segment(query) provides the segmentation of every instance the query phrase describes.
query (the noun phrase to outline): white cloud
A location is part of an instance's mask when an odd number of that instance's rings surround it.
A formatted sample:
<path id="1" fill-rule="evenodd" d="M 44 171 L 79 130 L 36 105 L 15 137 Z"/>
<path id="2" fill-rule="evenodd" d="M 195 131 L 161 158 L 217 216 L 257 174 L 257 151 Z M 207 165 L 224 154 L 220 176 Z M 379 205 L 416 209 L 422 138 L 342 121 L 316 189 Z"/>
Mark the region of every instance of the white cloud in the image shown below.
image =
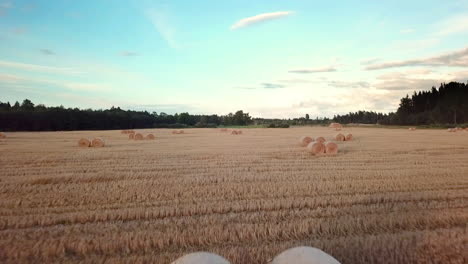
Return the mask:
<path id="1" fill-rule="evenodd" d="M 19 85 L 25 87 L 36 84 L 43 84 L 56 86 L 65 88 L 69 90 L 88 91 L 107 91 L 111 89 L 108 85 L 103 84 L 89 83 L 84 83 L 65 81 L 60 81 L 42 78 L 25 77 L 25 76 L 9 74 L 0 74 L 0 84 L 12 84 Z"/>
<path id="2" fill-rule="evenodd" d="M 337 71 L 335 67 L 333 66 L 327 66 L 325 67 L 314 68 L 302 69 L 297 69 L 289 70 L 289 73 L 308 74 L 315 73 L 329 72 L 333 72 Z"/>
<path id="3" fill-rule="evenodd" d="M 8 68 L 12 68 L 20 70 L 38 72 L 56 73 L 65 74 L 80 74 L 83 72 L 75 71 L 77 70 L 71 68 L 55 67 L 47 66 L 32 64 L 28 64 L 15 62 L 7 61 L 0 60 L 0 67 Z"/>
<path id="4" fill-rule="evenodd" d="M 459 14 L 448 18 L 448 19 L 442 21 L 436 25 L 436 35 L 441 37 L 455 34 L 464 33 L 468 33 L 468 14 Z"/>
<path id="5" fill-rule="evenodd" d="M 176 48 L 178 47 L 175 39 L 176 31 L 174 27 L 170 17 L 167 12 L 164 12 L 160 10 L 152 9 L 148 9 L 146 13 L 148 18 L 149 18 L 153 25 L 159 33 L 161 36 L 168 44 L 171 48 Z"/>
<path id="6" fill-rule="evenodd" d="M 278 11 L 280 12 L 275 12 L 259 14 L 251 17 L 244 18 L 238 21 L 231 26 L 231 30 L 234 30 L 253 25 L 263 22 L 272 20 L 277 19 L 291 15 L 294 12 L 290 11 Z"/>
<path id="7" fill-rule="evenodd" d="M 380 63 L 381 64 L 374 64 L 370 65 L 365 68 L 367 70 L 377 70 L 384 69 L 401 67 L 420 66 L 429 66 L 440 67 L 444 66 L 455 67 L 468 67 L 468 47 L 462 49 L 449 52 L 430 57 L 415 59 L 396 61 Z"/>

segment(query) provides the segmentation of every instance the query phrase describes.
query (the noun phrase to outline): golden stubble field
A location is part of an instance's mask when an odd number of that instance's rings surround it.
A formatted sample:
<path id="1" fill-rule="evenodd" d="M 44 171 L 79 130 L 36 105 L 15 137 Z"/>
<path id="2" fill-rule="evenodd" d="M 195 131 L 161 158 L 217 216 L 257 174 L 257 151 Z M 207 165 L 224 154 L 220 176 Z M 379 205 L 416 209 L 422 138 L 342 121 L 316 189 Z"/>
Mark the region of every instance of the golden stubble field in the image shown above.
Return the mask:
<path id="1" fill-rule="evenodd" d="M 418 130 L 371 128 L 348 128 L 343 131 L 353 133 L 355 141 L 339 143 L 340 153 L 335 157 L 313 157 L 298 145 L 298 137 L 306 135 L 331 138 L 337 133 L 328 128 L 243 129 L 243 135 L 231 135 L 215 129 L 187 129 L 183 135 L 173 135 L 170 130 L 137 130 L 146 133 L 155 133 L 155 141 L 131 141 L 119 131 L 45 132 L 39 133 L 9 133 L 7 138 L 0 141 L 0 263 L 60 262 L 75 263 L 168 263 L 189 252 L 204 250 L 222 255 L 233 263 L 265 263 L 284 249 L 300 245 L 318 247 L 344 263 L 465 263 L 468 258 L 468 132 L 448 133 L 442 130 Z M 77 148 L 78 138 L 100 136 L 106 140 L 106 148 Z"/>

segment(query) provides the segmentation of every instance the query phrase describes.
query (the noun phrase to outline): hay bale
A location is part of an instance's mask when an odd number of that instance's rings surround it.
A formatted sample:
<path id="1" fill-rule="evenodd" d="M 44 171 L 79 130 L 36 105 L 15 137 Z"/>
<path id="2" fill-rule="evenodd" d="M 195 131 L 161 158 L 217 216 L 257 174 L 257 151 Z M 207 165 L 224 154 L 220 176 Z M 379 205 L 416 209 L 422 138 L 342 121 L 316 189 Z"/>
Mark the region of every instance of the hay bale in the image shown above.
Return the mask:
<path id="1" fill-rule="evenodd" d="M 233 130 L 232 132 L 231 130 L 231 135 L 236 135 L 239 133 L 235 130 Z"/>
<path id="2" fill-rule="evenodd" d="M 457 131 L 453 128 L 450 128 L 446 131 L 451 132 L 455 132 Z"/>
<path id="3" fill-rule="evenodd" d="M 341 131 L 343 129 L 339 128 L 335 128 L 335 131 Z"/>
<path id="4" fill-rule="evenodd" d="M 227 128 L 223 128 L 219 130 L 222 132 L 227 132 L 229 130 Z"/>
<path id="5" fill-rule="evenodd" d="M 0 138 L 6 138 L 6 134 L 5 134 L 1 132 L 0 133 Z"/>
<path id="6" fill-rule="evenodd" d="M 134 140 L 143 140 L 144 138 L 142 134 L 138 133 L 137 133 L 135 134 L 134 135 Z"/>
<path id="7" fill-rule="evenodd" d="M 154 140 L 155 138 L 156 137 L 152 134 L 148 134 L 148 136 L 147 134 L 145 138 L 148 140 Z"/>
<path id="8" fill-rule="evenodd" d="M 239 134 L 239 135 L 243 133 L 240 129 L 239 131 L 238 129 L 237 134 Z"/>
<path id="9" fill-rule="evenodd" d="M 318 137 L 314 140 L 317 142 L 325 143 L 324 142 L 326 141 L 324 137 Z"/>
<path id="10" fill-rule="evenodd" d="M 85 138 L 81 138 L 78 142 L 78 146 L 81 147 L 89 147 L 91 146 L 91 142 L 87 139 Z"/>
<path id="11" fill-rule="evenodd" d="M 186 255 L 179 258 L 170 264 L 229 264 L 231 263 L 224 258 L 218 255 L 207 252 L 194 252 L 196 253 L 191 253 Z"/>
<path id="12" fill-rule="evenodd" d="M 130 133 L 129 135 L 129 139 L 132 139 L 133 141 L 135 134 L 136 133 Z"/>
<path id="13" fill-rule="evenodd" d="M 314 139 L 308 136 L 304 136 L 300 138 L 299 141 L 300 146 L 305 147 L 307 147 L 309 143 L 313 142 L 314 140 Z"/>
<path id="14" fill-rule="evenodd" d="M 179 130 L 179 133 L 177 134 L 184 134 L 184 130 Z"/>
<path id="15" fill-rule="evenodd" d="M 303 247 L 297 247 L 289 249 L 284 251 L 274 258 L 271 264 L 341 264 L 336 259 L 319 249 L 311 247 L 307 247 L 301 246 Z"/>
<path id="16" fill-rule="evenodd" d="M 332 123 L 328 126 L 331 128 L 340 129 L 342 128 L 342 125 L 339 123 Z"/>
<path id="17" fill-rule="evenodd" d="M 353 135 L 352 134 L 348 134 L 347 136 L 346 134 L 345 141 L 351 141 L 353 139 Z"/>
<path id="18" fill-rule="evenodd" d="M 104 147 L 105 145 L 105 143 L 103 139 L 101 138 L 94 138 L 92 141 L 91 145 L 93 146 L 91 147 Z"/>
<path id="19" fill-rule="evenodd" d="M 346 137 L 342 134 L 340 133 L 336 135 L 335 138 L 336 141 L 345 141 L 346 139 Z"/>
<path id="20" fill-rule="evenodd" d="M 338 145 L 336 143 L 332 142 L 327 142 L 329 143 L 325 143 L 325 153 L 328 155 L 336 155 L 338 152 Z"/>
<path id="21" fill-rule="evenodd" d="M 314 155 L 321 155 L 325 154 L 326 146 L 321 142 L 315 141 L 317 142 L 312 142 L 308 144 L 307 148 L 308 152 L 309 152 Z"/>

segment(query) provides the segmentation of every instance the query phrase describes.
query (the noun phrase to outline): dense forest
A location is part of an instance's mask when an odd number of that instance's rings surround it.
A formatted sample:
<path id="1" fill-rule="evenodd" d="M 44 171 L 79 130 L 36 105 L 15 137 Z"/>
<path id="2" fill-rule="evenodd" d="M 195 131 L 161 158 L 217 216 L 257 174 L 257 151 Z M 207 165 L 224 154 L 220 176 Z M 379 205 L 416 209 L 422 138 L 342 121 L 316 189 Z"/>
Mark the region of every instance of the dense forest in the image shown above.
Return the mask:
<path id="1" fill-rule="evenodd" d="M 411 97 L 408 95 L 400 100 L 400 104 L 398 110 L 394 113 L 385 114 L 373 112 L 363 111 L 341 115 L 334 116 L 333 120 L 337 122 L 344 123 L 384 124 L 385 125 L 410 125 L 461 124 L 468 123 L 468 84 L 453 82 L 446 84 L 441 84 L 438 89 L 434 87 L 428 91 L 423 91 L 415 92 Z"/>
<path id="2" fill-rule="evenodd" d="M 16 102 L 12 105 L 8 102 L 0 102 L 0 130 L 7 131 L 46 131 L 69 130 L 95 130 L 118 129 L 151 128 L 215 127 L 220 126 L 242 126 L 251 124 L 282 128 L 291 125 L 325 125 L 332 121 L 345 124 L 352 123 L 396 125 L 462 124 L 468 122 L 468 84 L 452 82 L 447 84 L 441 84 L 438 89 L 434 87 L 428 91 L 415 92 L 411 97 L 407 96 L 401 99 L 398 110 L 394 113 L 385 114 L 366 111 L 360 111 L 343 115 L 336 115 L 333 119 L 323 118 L 310 119 L 307 113 L 305 117 L 290 119 L 271 119 L 253 118 L 242 110 L 226 115 L 192 115 L 188 113 L 171 114 L 141 111 L 123 110 L 118 107 L 113 107 L 107 110 L 99 110 L 57 107 L 47 107 L 43 105 L 36 105 L 26 98 L 22 103 Z"/>

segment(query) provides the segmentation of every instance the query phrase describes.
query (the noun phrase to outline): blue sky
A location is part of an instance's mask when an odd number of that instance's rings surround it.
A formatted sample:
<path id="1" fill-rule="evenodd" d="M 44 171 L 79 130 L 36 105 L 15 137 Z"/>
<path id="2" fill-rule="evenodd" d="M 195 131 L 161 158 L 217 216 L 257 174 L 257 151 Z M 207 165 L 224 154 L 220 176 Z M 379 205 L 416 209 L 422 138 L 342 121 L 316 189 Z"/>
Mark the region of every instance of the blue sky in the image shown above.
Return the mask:
<path id="1" fill-rule="evenodd" d="M 225 114 L 241 109 L 259 117 L 298 117 L 308 113 L 312 116 L 329 116 L 363 109 L 386 112 L 395 110 L 401 97 L 415 90 L 427 89 L 442 82 L 468 80 L 468 0 L 434 1 L 323 1 L 301 0 L 279 1 L 264 0 L 200 1 L 172 0 L 168 1 L 56 0 L 0 0 L 0 101 L 20 101 L 26 97 L 37 103 L 86 108 L 107 108 L 113 105 L 124 108 L 172 113 L 180 112 Z"/>

